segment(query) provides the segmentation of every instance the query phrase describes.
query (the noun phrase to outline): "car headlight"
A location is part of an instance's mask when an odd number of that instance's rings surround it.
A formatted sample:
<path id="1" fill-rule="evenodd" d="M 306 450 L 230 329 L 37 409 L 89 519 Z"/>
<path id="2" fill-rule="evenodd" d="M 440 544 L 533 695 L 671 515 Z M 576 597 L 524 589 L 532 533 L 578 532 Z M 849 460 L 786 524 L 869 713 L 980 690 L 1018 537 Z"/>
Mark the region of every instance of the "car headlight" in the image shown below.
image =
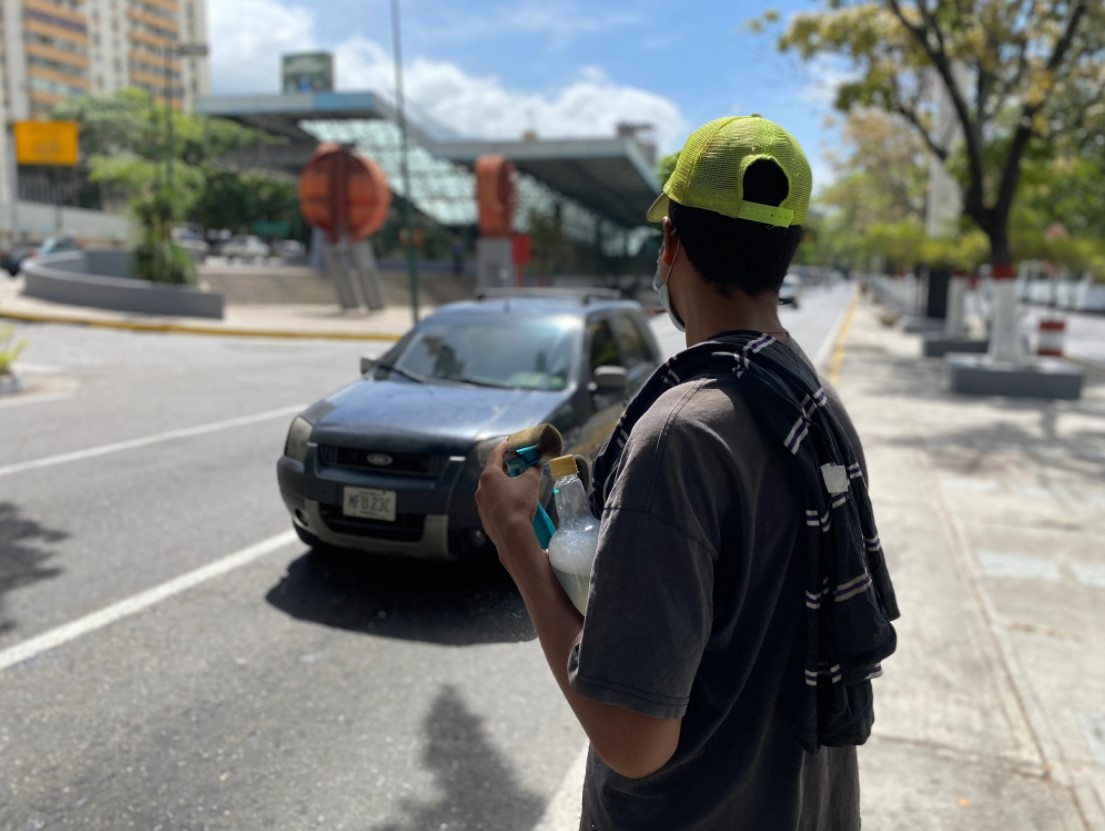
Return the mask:
<path id="1" fill-rule="evenodd" d="M 284 452 L 285 456 L 300 462 L 306 461 L 307 447 L 313 426 L 301 416 L 297 416 L 291 424 L 287 438 Z"/>

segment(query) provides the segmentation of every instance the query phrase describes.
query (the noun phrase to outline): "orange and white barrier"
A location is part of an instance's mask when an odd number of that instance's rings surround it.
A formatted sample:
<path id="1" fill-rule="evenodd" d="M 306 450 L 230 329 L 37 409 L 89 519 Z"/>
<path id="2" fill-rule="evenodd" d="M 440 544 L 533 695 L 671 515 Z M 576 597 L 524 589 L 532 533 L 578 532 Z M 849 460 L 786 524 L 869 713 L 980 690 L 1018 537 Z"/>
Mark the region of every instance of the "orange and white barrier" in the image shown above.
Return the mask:
<path id="1" fill-rule="evenodd" d="M 1038 326 L 1036 355 L 1040 356 L 1059 357 L 1063 356 L 1066 332 L 1066 321 L 1061 319 L 1041 319 Z"/>

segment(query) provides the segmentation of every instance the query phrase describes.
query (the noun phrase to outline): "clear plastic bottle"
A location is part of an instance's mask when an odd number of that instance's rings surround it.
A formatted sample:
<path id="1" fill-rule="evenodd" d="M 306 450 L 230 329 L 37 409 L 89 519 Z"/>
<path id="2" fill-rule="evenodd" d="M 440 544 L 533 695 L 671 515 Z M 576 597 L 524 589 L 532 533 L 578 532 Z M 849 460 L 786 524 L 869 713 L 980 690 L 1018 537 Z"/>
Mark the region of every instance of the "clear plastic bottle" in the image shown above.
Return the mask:
<path id="1" fill-rule="evenodd" d="M 585 615 L 592 567 L 597 550 L 600 522 L 591 514 L 586 493 L 578 475 L 574 456 L 565 456 L 552 460 L 549 471 L 554 479 L 554 497 L 559 521 L 557 529 L 549 544 L 549 560 L 556 576 L 578 610 Z"/>

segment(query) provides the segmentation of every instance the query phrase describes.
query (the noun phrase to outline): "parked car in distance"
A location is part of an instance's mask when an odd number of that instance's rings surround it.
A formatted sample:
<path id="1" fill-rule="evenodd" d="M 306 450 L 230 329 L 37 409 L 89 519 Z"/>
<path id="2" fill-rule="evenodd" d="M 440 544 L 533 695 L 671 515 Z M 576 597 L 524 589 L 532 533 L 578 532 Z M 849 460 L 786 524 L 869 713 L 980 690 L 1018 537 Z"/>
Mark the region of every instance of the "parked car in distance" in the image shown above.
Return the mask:
<path id="1" fill-rule="evenodd" d="M 305 253 L 305 248 L 303 244 L 297 240 L 288 239 L 280 242 L 276 245 L 277 254 L 283 259 L 288 260 L 293 260 L 302 257 Z"/>
<path id="2" fill-rule="evenodd" d="M 490 451 L 505 436 L 540 423 L 551 422 L 564 435 L 566 451 L 594 458 L 622 413 L 627 398 L 639 388 L 662 361 L 659 348 L 637 302 L 618 300 L 613 292 L 557 294 L 508 290 L 444 307 L 422 321 L 379 359 L 362 359 L 362 378 L 318 401 L 293 420 L 277 470 L 278 487 L 299 537 L 317 550 L 339 549 L 452 560 L 494 551 L 482 529 L 474 499 L 480 473 Z"/>
<path id="3" fill-rule="evenodd" d="M 251 235 L 238 235 L 232 237 L 221 246 L 220 253 L 229 260 L 240 259 L 246 262 L 252 262 L 259 259 L 267 258 L 271 252 L 270 247 L 258 237 Z"/>
<path id="4" fill-rule="evenodd" d="M 788 305 L 795 309 L 799 308 L 801 297 L 803 283 L 802 278 L 793 273 L 789 273 L 785 276 L 780 288 L 779 299 L 781 304 Z"/>
<path id="5" fill-rule="evenodd" d="M 33 245 L 17 245 L 5 251 L 0 258 L 0 267 L 7 271 L 10 277 L 16 277 L 20 273 L 23 261 L 37 250 L 37 244 Z"/>
<path id="6" fill-rule="evenodd" d="M 190 255 L 193 261 L 198 264 L 204 263 L 209 252 L 209 246 L 197 231 L 187 226 L 179 226 L 172 229 L 171 234 L 173 241 Z"/>
<path id="7" fill-rule="evenodd" d="M 16 246 L 6 253 L 0 262 L 0 264 L 13 278 L 21 272 L 24 262 L 34 257 L 80 250 L 81 246 L 76 239 L 70 236 L 62 235 L 48 238 L 41 243 L 36 244 Z"/>

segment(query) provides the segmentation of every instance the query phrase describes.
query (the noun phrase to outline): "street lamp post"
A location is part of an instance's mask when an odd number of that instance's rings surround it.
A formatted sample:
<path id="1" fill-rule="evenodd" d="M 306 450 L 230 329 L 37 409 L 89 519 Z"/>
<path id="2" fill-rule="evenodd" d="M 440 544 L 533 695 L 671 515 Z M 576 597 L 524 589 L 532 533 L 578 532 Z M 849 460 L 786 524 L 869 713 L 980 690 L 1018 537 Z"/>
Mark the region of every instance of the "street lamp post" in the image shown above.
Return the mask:
<path id="1" fill-rule="evenodd" d="M 179 43 L 166 45 L 164 49 L 166 128 L 167 149 L 166 154 L 166 181 L 167 189 L 171 190 L 173 182 L 174 131 L 173 120 L 171 58 L 175 56 L 180 58 L 199 57 L 205 57 L 208 53 L 208 46 L 204 43 Z"/>
<path id="2" fill-rule="evenodd" d="M 392 0 L 391 5 L 397 100 L 397 113 L 401 137 L 401 170 L 404 192 L 403 207 L 404 223 L 406 231 L 406 250 L 410 285 L 413 320 L 416 325 L 419 319 L 418 277 L 415 257 L 413 225 L 411 209 L 411 201 L 412 197 L 409 164 L 409 145 L 405 113 L 398 0 Z"/>

